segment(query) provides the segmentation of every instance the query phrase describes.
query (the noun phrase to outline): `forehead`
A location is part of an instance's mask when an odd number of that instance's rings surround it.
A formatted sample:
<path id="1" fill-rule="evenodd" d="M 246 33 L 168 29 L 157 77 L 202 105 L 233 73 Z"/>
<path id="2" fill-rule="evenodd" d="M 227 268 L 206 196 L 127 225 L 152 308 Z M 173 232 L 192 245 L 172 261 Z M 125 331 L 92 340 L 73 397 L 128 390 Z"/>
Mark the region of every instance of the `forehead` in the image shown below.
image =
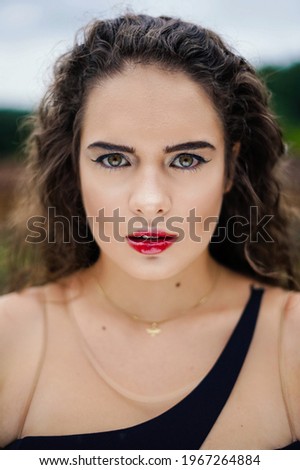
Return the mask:
<path id="1" fill-rule="evenodd" d="M 96 133 L 95 138 L 101 133 L 107 136 L 124 138 L 133 132 L 140 137 L 160 138 L 163 133 L 167 137 L 180 139 L 180 136 L 199 137 L 199 132 L 221 138 L 223 134 L 222 123 L 209 97 L 202 86 L 196 83 L 182 72 L 168 72 L 151 65 L 137 65 L 129 67 L 123 72 L 96 84 L 90 91 L 87 98 L 82 125 L 82 136 Z"/>

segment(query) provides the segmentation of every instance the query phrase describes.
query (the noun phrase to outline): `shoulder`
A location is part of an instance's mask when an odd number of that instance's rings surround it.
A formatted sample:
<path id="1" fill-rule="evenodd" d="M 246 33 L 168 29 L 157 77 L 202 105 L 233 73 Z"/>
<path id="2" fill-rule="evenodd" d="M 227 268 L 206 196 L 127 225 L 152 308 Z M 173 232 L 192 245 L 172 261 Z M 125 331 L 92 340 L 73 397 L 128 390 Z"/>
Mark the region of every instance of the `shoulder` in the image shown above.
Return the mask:
<path id="1" fill-rule="evenodd" d="M 300 317 L 300 292 L 289 291 L 287 296 L 287 300 L 285 308 L 285 314 L 286 318 L 288 315 L 288 319 L 292 319 L 292 318 L 297 321 L 298 318 L 300 320 L 299 315 Z"/>
<path id="2" fill-rule="evenodd" d="M 293 440 L 300 440 L 300 292 L 291 291 L 278 287 L 274 287 L 261 283 L 252 282 L 253 286 L 263 288 L 265 293 L 263 322 L 264 326 L 263 331 L 264 343 L 267 343 L 269 338 L 277 344 L 276 349 L 278 367 L 282 397 Z"/>
<path id="3" fill-rule="evenodd" d="M 43 288 L 28 288 L 18 292 L 14 292 L 0 297 L 0 379 L 1 393 L 6 389 L 4 385 L 11 382 L 13 375 L 19 373 L 21 363 L 25 367 L 27 359 L 32 358 L 39 353 L 43 340 L 44 318 L 43 313 L 44 309 L 43 292 Z"/>
<path id="4" fill-rule="evenodd" d="M 40 332 L 45 320 L 44 315 L 47 303 L 62 301 L 67 285 L 69 281 L 62 280 L 54 283 L 50 283 L 42 286 L 34 287 L 29 287 L 17 292 L 13 292 L 0 297 L 0 366 L 2 354 L 6 351 L 6 355 L 11 352 L 12 356 L 26 340 L 30 341 L 34 335 Z"/>
<path id="5" fill-rule="evenodd" d="M 0 297 L 0 447 L 13 440 L 18 434 L 20 419 L 24 410 L 40 353 L 43 343 L 43 315 L 42 288 L 28 288 L 21 292 L 15 292 Z"/>
<path id="6" fill-rule="evenodd" d="M 43 337 L 43 332 L 45 325 L 45 313 L 47 304 L 59 302 L 63 302 L 66 291 L 73 292 L 74 290 L 73 286 L 77 276 L 71 276 L 53 283 L 49 283 L 42 286 L 26 288 L 21 291 L 8 294 L 0 297 L 0 381 L 4 370 L 8 367 L 14 357 L 18 358 L 22 357 L 22 353 L 28 345 L 33 346 L 36 342 L 37 348 Z"/>
<path id="7" fill-rule="evenodd" d="M 280 346 L 279 354 L 281 373 L 283 394 L 291 426 L 291 430 L 295 438 L 300 439 L 300 292 L 288 292 L 285 301 L 282 311 L 280 334 Z"/>
<path id="8" fill-rule="evenodd" d="M 15 346 L 28 333 L 35 329 L 35 325 L 40 323 L 43 306 L 43 301 L 42 288 L 29 288 L 19 292 L 14 292 L 0 297 L 0 332 L 1 338 L 0 345 L 0 357 L 3 357 L 3 353 L 7 350 L 13 352 Z"/>
<path id="9" fill-rule="evenodd" d="M 285 343 L 284 345 L 288 350 L 290 359 L 293 359 L 298 362 L 300 368 L 300 292 L 288 292 L 286 300 L 282 314 L 282 338 Z"/>
<path id="10" fill-rule="evenodd" d="M 22 426 L 22 421 L 29 397 L 42 360 L 46 341 L 47 326 L 46 313 L 49 303 L 62 301 L 67 282 L 57 282 L 38 287 L 31 287 L 18 292 L 14 292 L 0 297 L 0 447 L 16 439 Z"/>

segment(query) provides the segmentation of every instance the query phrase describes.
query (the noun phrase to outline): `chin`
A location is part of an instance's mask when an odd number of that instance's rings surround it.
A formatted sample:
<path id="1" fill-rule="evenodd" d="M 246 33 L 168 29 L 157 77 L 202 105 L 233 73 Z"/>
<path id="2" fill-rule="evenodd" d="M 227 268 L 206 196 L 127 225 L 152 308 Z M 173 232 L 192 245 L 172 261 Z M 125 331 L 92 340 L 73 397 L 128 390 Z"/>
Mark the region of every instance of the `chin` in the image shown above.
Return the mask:
<path id="1" fill-rule="evenodd" d="M 176 259 L 176 263 L 160 259 L 159 260 L 159 256 L 154 255 L 149 257 L 139 265 L 131 262 L 129 270 L 127 266 L 122 269 L 127 272 L 131 277 L 141 280 L 150 281 L 154 281 L 165 280 L 173 277 L 179 274 L 191 264 L 195 260 L 185 260 L 181 263 L 178 263 L 178 258 Z"/>

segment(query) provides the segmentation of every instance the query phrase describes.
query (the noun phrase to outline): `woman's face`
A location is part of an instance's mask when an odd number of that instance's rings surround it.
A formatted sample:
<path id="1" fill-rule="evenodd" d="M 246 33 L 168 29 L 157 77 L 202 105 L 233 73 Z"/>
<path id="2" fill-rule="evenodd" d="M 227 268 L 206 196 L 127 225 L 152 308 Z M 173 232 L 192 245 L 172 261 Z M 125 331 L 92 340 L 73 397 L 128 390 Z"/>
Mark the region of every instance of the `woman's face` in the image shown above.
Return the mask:
<path id="1" fill-rule="evenodd" d="M 163 279 L 176 275 L 192 263 L 208 256 L 208 245 L 217 223 L 225 190 L 224 154 L 225 147 L 222 123 L 208 96 L 202 87 L 195 83 L 181 72 L 172 73 L 161 70 L 154 66 L 137 65 L 129 67 L 121 74 L 106 80 L 90 90 L 82 123 L 80 154 L 80 173 L 82 196 L 91 229 L 101 251 L 101 258 L 136 278 L 147 280 Z M 165 245 L 151 241 L 138 243 L 135 250 L 126 236 L 143 229 L 154 229 L 177 235 L 175 242 Z"/>

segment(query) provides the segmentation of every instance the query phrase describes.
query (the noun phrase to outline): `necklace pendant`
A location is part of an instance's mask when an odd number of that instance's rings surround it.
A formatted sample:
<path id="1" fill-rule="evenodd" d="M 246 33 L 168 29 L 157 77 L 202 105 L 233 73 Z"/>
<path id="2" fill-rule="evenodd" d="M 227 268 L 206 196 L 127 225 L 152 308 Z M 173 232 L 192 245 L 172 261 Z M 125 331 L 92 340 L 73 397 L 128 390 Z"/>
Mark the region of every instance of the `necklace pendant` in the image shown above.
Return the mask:
<path id="1" fill-rule="evenodd" d="M 151 336 L 153 337 L 157 335 L 161 332 L 161 330 L 156 322 L 153 322 L 150 327 L 146 329 L 147 333 Z"/>

